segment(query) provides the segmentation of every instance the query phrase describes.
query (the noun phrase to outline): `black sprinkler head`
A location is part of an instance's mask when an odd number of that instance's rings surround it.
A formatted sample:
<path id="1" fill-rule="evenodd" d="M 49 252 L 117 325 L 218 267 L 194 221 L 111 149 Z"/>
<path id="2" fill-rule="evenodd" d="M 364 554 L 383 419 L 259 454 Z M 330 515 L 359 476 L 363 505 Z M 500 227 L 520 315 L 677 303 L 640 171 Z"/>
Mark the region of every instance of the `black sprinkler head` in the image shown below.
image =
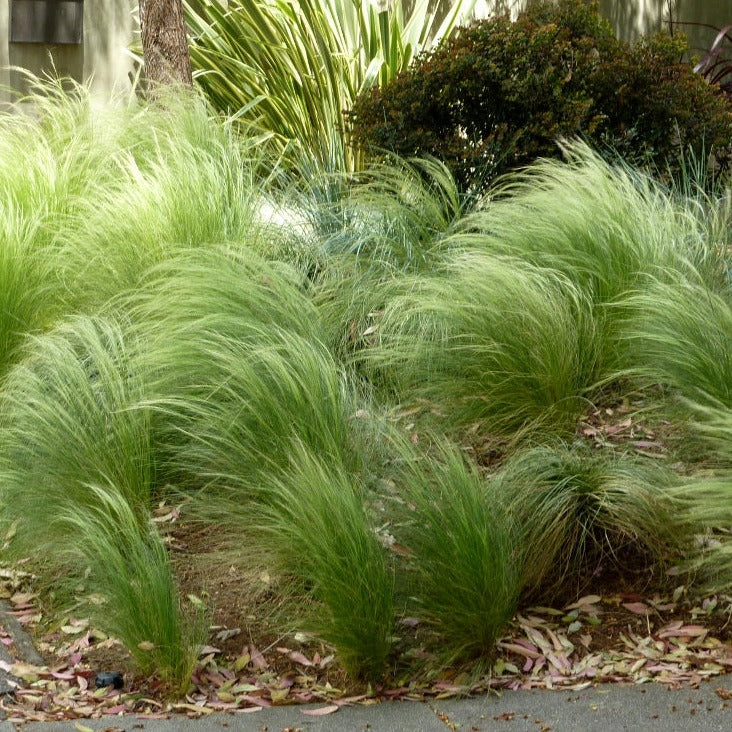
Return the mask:
<path id="1" fill-rule="evenodd" d="M 122 674 L 118 672 L 107 671 L 98 673 L 95 678 L 95 684 L 97 688 L 109 687 L 110 686 L 116 689 L 122 689 L 124 684 Z"/>

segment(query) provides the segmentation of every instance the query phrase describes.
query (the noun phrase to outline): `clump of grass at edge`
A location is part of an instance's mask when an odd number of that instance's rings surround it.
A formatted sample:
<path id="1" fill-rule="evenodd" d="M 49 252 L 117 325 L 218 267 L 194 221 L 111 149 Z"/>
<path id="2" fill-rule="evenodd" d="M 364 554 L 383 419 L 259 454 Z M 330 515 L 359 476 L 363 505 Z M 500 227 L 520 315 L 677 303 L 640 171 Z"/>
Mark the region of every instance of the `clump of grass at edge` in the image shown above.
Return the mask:
<path id="1" fill-rule="evenodd" d="M 519 547 L 516 542 L 517 533 L 507 512 L 481 476 L 467 465 L 458 451 L 443 444 L 436 449 L 436 455 L 419 455 L 403 446 L 396 451 L 402 464 L 395 479 L 398 495 L 406 506 L 400 513 L 401 528 L 394 529 L 399 541 L 409 552 L 404 569 L 407 576 L 408 609 L 430 625 L 439 635 L 439 657 L 448 663 L 457 660 L 468 660 L 491 652 L 501 632 L 516 610 L 519 595 L 521 572 Z"/>
<path id="2" fill-rule="evenodd" d="M 155 670 L 179 692 L 187 686 L 201 630 L 183 617 L 165 548 L 149 520 L 148 507 L 155 488 L 155 454 L 148 411 L 136 407 L 144 389 L 138 374 L 130 367 L 124 327 L 114 320 L 78 316 L 45 335 L 34 338 L 23 359 L 10 371 L 0 397 L 0 512 L 3 523 L 16 526 L 11 548 L 13 556 L 30 557 L 38 570 L 75 585 L 89 568 L 90 574 L 84 582 L 87 591 L 104 601 L 96 616 L 100 628 L 118 637 L 145 671 Z"/>
<path id="3" fill-rule="evenodd" d="M 301 621 L 305 627 L 336 648 L 340 661 L 350 674 L 373 681 L 383 676 L 391 647 L 394 622 L 394 575 L 364 508 L 365 487 L 335 460 L 321 456 L 294 441 L 290 448 L 291 468 L 270 476 L 252 513 L 257 527 L 255 535 L 275 558 L 279 570 L 295 577 L 315 605 L 305 610 Z"/>
<path id="4" fill-rule="evenodd" d="M 636 567 L 640 558 L 651 570 L 658 569 L 677 557 L 679 550 L 686 547 L 689 538 L 684 517 L 680 515 L 678 502 L 670 494 L 677 481 L 676 476 L 668 470 L 622 456 L 597 455 L 581 449 L 545 446 L 529 449 L 514 455 L 491 481 L 492 487 L 502 499 L 520 532 L 520 542 L 523 553 L 523 588 L 526 595 L 565 599 L 573 596 L 583 587 L 578 583 L 586 581 L 596 570 Z"/>

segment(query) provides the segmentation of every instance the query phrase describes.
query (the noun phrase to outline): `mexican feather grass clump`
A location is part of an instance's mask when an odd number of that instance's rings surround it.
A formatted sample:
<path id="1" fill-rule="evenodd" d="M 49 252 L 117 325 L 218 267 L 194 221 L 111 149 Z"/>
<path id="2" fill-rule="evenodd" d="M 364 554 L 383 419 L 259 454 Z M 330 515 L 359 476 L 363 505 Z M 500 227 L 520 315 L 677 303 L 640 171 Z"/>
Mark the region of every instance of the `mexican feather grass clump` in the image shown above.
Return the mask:
<path id="1" fill-rule="evenodd" d="M 489 194 L 489 199 L 480 209 L 464 220 L 450 243 L 456 248 L 475 249 L 512 256 L 561 273 L 579 289 L 592 305 L 600 346 L 596 372 L 599 379 L 610 380 L 629 364 L 618 357 L 618 334 L 625 311 L 625 296 L 630 291 L 642 290 L 652 281 L 671 271 L 674 280 L 684 273 L 696 274 L 695 263 L 710 279 L 719 275 L 718 227 L 695 202 L 681 200 L 648 175 L 621 164 L 610 164 L 583 142 L 573 141 L 564 144 L 566 162 L 555 160 L 538 161 L 521 173 L 508 176 Z"/>
<path id="2" fill-rule="evenodd" d="M 387 303 L 400 292 L 403 278 L 409 274 L 424 273 L 441 266 L 450 255 L 449 238 L 470 207 L 470 202 L 461 195 L 452 176 L 443 164 L 433 159 L 403 161 L 393 160 L 364 172 L 357 181 L 346 187 L 337 203 L 320 202 L 310 186 L 306 189 L 305 204 L 316 236 L 310 248 L 322 250 L 322 262 L 313 280 L 313 297 L 326 329 L 326 339 L 340 358 L 347 359 L 377 339 L 382 314 Z"/>
<path id="3" fill-rule="evenodd" d="M 690 527 L 695 531 L 695 544 L 694 551 L 689 553 L 685 566 L 692 574 L 698 587 L 709 594 L 716 593 L 727 594 L 732 584 L 732 470 L 728 467 L 726 471 L 714 478 L 707 478 L 684 482 L 674 491 L 679 503 L 683 508 Z M 728 417 L 726 425 L 726 432 L 718 436 L 727 438 L 726 449 L 729 462 L 729 441 L 732 436 L 732 420 Z"/>
<path id="4" fill-rule="evenodd" d="M 438 635 L 439 654 L 443 663 L 470 660 L 490 653 L 502 630 L 515 612 L 519 597 L 521 568 L 515 528 L 499 498 L 481 476 L 466 463 L 458 451 L 446 443 L 437 446 L 431 454 L 421 455 L 403 443 L 397 441 L 400 467 L 396 472 L 395 481 L 402 504 L 397 537 L 407 551 L 402 591 L 407 594 L 407 609 L 429 625 Z"/>
<path id="5" fill-rule="evenodd" d="M 295 437 L 321 455 L 330 455 L 346 464 L 357 464 L 359 452 L 351 442 L 351 419 L 359 407 L 358 397 L 320 339 L 321 318 L 301 287 L 295 270 L 270 264 L 251 252 L 215 246 L 205 252 L 188 252 L 151 270 L 142 287 L 125 300 L 140 340 L 146 344 L 139 363 L 147 376 L 149 401 L 159 415 L 174 415 L 168 435 L 172 460 L 195 487 L 219 477 L 220 491 L 256 490 L 259 475 L 288 466 L 288 444 Z M 241 515 L 236 505 L 245 496 L 241 494 L 231 502 L 232 517 Z"/>
<path id="6" fill-rule="evenodd" d="M 368 403 L 319 339 L 322 323 L 293 269 L 269 264 L 251 252 L 221 247 L 181 255 L 151 270 L 141 289 L 125 299 L 139 339 L 146 346 L 138 361 L 147 381 L 148 399 L 169 474 L 189 500 L 188 511 L 197 521 L 217 525 L 218 540 L 226 543 L 229 557 L 246 567 L 253 556 L 275 558 L 271 568 L 278 576 L 295 580 L 297 621 L 334 646 L 344 667 L 354 675 L 376 680 L 385 670 L 393 622 L 392 576 L 364 509 L 365 495 L 359 476 L 367 467 Z"/>
<path id="7" fill-rule="evenodd" d="M 598 344 L 592 310 L 585 296 L 568 279 L 551 270 L 540 268 L 515 258 L 476 252 L 457 254 L 439 271 L 403 282 L 402 295 L 389 301 L 380 324 L 380 343 L 359 356 L 367 364 L 392 377 L 403 399 L 424 398 L 434 403 L 457 429 L 479 425 L 483 433 L 511 436 L 524 432 L 570 430 L 586 405 L 586 396 L 594 383 Z"/>
<path id="8" fill-rule="evenodd" d="M 695 550 L 686 562 L 698 575 L 697 581 L 711 591 L 726 592 L 732 584 L 732 413 L 732 292 L 729 287 L 713 289 L 702 282 L 700 276 L 672 283 L 656 281 L 644 292 L 634 294 L 628 301 L 629 315 L 624 334 L 641 379 L 666 385 L 677 398 L 679 407 L 706 448 L 704 459 L 707 472 L 712 468 L 714 476 L 684 482 L 676 491 L 691 525 L 699 532 Z"/>
<path id="9" fill-rule="evenodd" d="M 10 372 L 0 398 L 0 495 L 3 523 L 15 525 L 15 536 L 10 549 L 15 556 L 30 557 L 39 572 L 74 587 L 81 581 L 89 597 L 101 597 L 102 605 L 90 601 L 88 607 L 101 629 L 120 638 L 143 670 L 156 671 L 177 691 L 186 687 L 195 658 L 201 627 L 184 616 L 164 546 L 149 518 L 148 508 L 155 489 L 155 451 L 152 444 L 147 410 L 135 408 L 142 394 L 142 383 L 130 369 L 122 327 L 112 320 L 75 317 L 47 335 L 36 337 L 24 359 Z"/>
<path id="10" fill-rule="evenodd" d="M 192 93 L 165 99 L 165 108 L 133 108 L 126 112 L 133 135 L 114 151 L 115 177 L 112 184 L 100 186 L 95 195 L 84 199 L 61 234 L 59 245 L 64 277 L 73 296 L 72 305 L 89 308 L 97 307 L 120 292 L 138 286 L 140 277 L 148 269 L 181 251 L 218 244 L 245 242 L 254 249 L 260 241 L 261 226 L 258 220 L 261 182 L 254 172 L 257 162 L 256 141 L 237 138 L 230 127 L 213 118 L 213 113 L 201 98 Z"/>
<path id="11" fill-rule="evenodd" d="M 637 368 L 648 380 L 661 381 L 673 388 L 683 397 L 704 407 L 718 407 L 732 411 L 732 288 L 726 293 L 719 294 L 703 284 L 698 278 L 673 282 L 652 281 L 646 290 L 634 294 L 626 300 L 626 307 L 630 313 L 624 335 Z"/>
<path id="12" fill-rule="evenodd" d="M 373 681 L 383 677 L 391 650 L 394 627 L 394 573 L 366 512 L 367 488 L 332 458 L 318 455 L 302 444 L 292 443 L 290 468 L 267 480 L 267 492 L 253 512 L 258 528 L 254 533 L 275 559 L 275 566 L 297 580 L 305 597 L 310 599 L 298 622 L 337 649 L 340 661 L 350 674 Z"/>
<path id="13" fill-rule="evenodd" d="M 581 141 L 564 142 L 565 161 L 540 160 L 528 167 L 525 172 L 507 176 L 489 195 L 490 201 L 464 223 L 464 231 L 456 235 L 458 244 L 521 257 L 538 265 L 558 270 L 578 285 L 598 304 L 610 303 L 643 282 L 661 266 L 684 271 L 686 261 L 708 239 L 706 224 L 697 207 L 683 205 L 650 176 L 620 163 L 612 165 Z"/>
<path id="14" fill-rule="evenodd" d="M 381 679 L 411 637 L 397 638 L 406 612 L 425 621 L 414 633 L 444 650 L 439 660 L 462 661 L 486 656 L 521 598 L 572 595 L 599 565 L 626 569 L 637 553 L 655 570 L 688 549 L 688 567 L 719 589 L 729 582 L 729 503 L 730 311 L 718 240 L 723 227 L 706 228 L 698 209 L 639 174 L 607 164 L 579 144 L 569 147 L 569 163 L 541 162 L 481 201 L 467 200 L 437 161 L 399 163 L 335 183 L 328 205 L 319 211 L 308 198 L 285 194 L 296 220 L 264 225 L 259 204 L 282 195 L 277 162 L 262 179 L 261 138 L 242 139 L 198 97 L 188 95 L 149 107 L 136 102 L 100 108 L 79 88 L 40 99 L 36 116 L 8 115 L 0 147 L 0 516 L 14 557 L 33 557 L 34 570 L 68 594 L 82 590 L 96 625 L 124 642 L 141 670 L 158 673 L 177 691 L 185 690 L 204 629 L 200 615 L 186 618 L 165 544 L 149 515 L 159 500 L 180 499 L 185 518 L 211 530 L 240 568 L 259 562 L 276 576 L 274 587 L 293 588 L 282 636 L 303 628 L 334 647 L 346 671 L 371 682 Z M 578 420 L 605 399 L 649 384 L 677 394 L 709 446 L 711 478 L 698 482 L 623 456 L 538 443 L 576 434 Z M 468 462 L 483 442 L 499 445 L 490 476 Z M 421 412 L 398 439 L 394 435 L 414 409 Z"/>
<path id="15" fill-rule="evenodd" d="M 26 334 L 47 326 L 59 312 L 58 293 L 53 286 L 55 274 L 52 268 L 54 259 L 42 247 L 36 246 L 35 240 L 40 222 L 31 220 L 11 202 L 0 203 L 0 384 L 11 365 L 16 359 Z"/>
<path id="16" fill-rule="evenodd" d="M 649 567 L 660 566 L 673 559 L 689 537 L 686 521 L 670 492 L 679 480 L 669 471 L 622 456 L 610 457 L 562 446 L 546 446 L 522 451 L 509 459 L 500 473 L 491 481 L 521 533 L 519 541 L 523 555 L 522 585 L 524 594 L 550 597 L 559 595 L 565 597 L 582 590 L 581 581 L 587 581 L 598 567 L 605 565 L 621 569 L 636 566 L 639 560 L 645 560 Z"/>
<path id="17" fill-rule="evenodd" d="M 207 632 L 205 613 L 193 606 L 183 607 L 172 572 L 167 549 L 147 515 L 134 508 L 112 485 L 100 486 L 88 485 L 84 504 L 77 502 L 59 509 L 57 519 L 60 529 L 68 534 L 55 548 L 69 566 L 87 566 L 90 573 L 85 581 L 93 596 L 89 609 L 94 625 L 123 642 L 141 673 L 158 675 L 168 686 L 173 695 L 182 695 L 187 691 L 198 654 Z"/>
<path id="18" fill-rule="evenodd" d="M 193 94 L 169 95 L 156 107 L 123 98 L 104 103 L 94 100 L 85 86 L 33 79 L 35 94 L 23 103 L 32 105 L 33 115 L 23 107 L 1 113 L 2 132 L 0 146 L 0 380 L 15 358 L 26 334 L 44 332 L 68 312 L 97 312 L 112 297 L 136 285 L 143 272 L 180 250 L 228 242 L 246 242 L 251 247 L 263 246 L 258 212 L 263 182 L 253 171 L 259 169 L 257 140 L 237 138 L 230 126 L 220 121 L 202 98 Z"/>

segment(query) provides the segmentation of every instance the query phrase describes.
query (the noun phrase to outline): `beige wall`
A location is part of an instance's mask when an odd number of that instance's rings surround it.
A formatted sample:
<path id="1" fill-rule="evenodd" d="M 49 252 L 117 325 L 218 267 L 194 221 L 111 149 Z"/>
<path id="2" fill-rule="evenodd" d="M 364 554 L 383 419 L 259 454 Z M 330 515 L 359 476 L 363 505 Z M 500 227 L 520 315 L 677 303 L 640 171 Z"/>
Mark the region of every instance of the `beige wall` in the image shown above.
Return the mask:
<path id="1" fill-rule="evenodd" d="M 18 65 L 39 73 L 50 68 L 49 51 L 58 71 L 80 80 L 92 78 L 93 88 L 105 94 L 114 88 L 129 88 L 129 75 L 134 65 L 125 51 L 137 27 L 137 0 L 84 0 L 84 43 L 80 46 L 45 46 L 38 44 L 9 44 L 9 0 L 0 0 L 0 86 L 19 85 L 19 76 L 8 71 L 9 65 Z M 601 10 L 611 21 L 617 33 L 622 37 L 630 40 L 643 33 L 659 29 L 668 15 L 668 0 L 600 0 Z M 672 0 L 674 17 L 679 20 L 692 21 L 720 26 L 732 22 L 732 0 Z M 477 0 L 477 10 L 482 17 L 497 9 L 516 11 L 526 0 Z M 689 34 L 691 45 L 699 49 L 707 48 L 715 36 L 713 31 L 688 26 L 683 29 Z"/>
<path id="2" fill-rule="evenodd" d="M 137 25 L 136 14 L 137 0 L 85 0 L 83 44 L 78 45 L 9 44 L 9 14 L 10 0 L 0 0 L 0 83 L 4 88 L 11 84 L 14 88 L 23 87 L 19 75 L 9 71 L 8 66 L 20 66 L 39 74 L 55 66 L 59 73 L 70 76 L 78 80 L 92 79 L 92 88 L 102 93 L 108 93 L 112 89 L 125 89 L 130 87 L 129 74 L 134 66 L 126 51 Z"/>

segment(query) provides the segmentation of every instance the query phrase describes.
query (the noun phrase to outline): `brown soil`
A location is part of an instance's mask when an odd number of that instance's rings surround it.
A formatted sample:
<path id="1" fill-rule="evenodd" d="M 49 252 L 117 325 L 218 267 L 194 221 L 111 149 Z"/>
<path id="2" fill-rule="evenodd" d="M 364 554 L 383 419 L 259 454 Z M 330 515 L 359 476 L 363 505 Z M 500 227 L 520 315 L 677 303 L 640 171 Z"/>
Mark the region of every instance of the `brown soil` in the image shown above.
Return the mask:
<path id="1" fill-rule="evenodd" d="M 174 511 L 167 517 L 161 508 L 158 526 L 168 543 L 182 600 L 194 612 L 196 603 L 206 606 L 211 627 L 200 669 L 195 673 L 193 698 L 219 709 L 222 702 L 217 690 L 230 675 L 258 690 L 244 699 L 262 704 L 335 699 L 356 695 L 419 698 L 433 694 L 449 694 L 494 687 L 529 688 L 543 683 L 521 653 L 498 650 L 492 661 L 504 659 L 508 665 L 505 675 L 475 684 L 472 667 L 435 671 L 434 636 L 425 628 L 406 623 L 398 629 L 403 638 L 396 646 L 407 653 L 393 660 L 391 687 L 367 687 L 348 678 L 332 657 L 333 650 L 293 630 L 283 633 L 288 624 L 287 588 L 280 585 L 252 558 L 250 569 L 241 568 L 242 549 L 232 554 L 215 525 L 195 525 Z M 558 656 L 563 655 L 556 644 L 566 639 L 573 648 L 565 654 L 574 670 L 593 656 L 601 656 L 603 673 L 589 680 L 631 680 L 627 666 L 643 669 L 664 665 L 657 680 L 696 683 L 707 675 L 732 671 L 732 597 L 690 601 L 683 588 L 638 556 L 618 567 L 601 561 L 587 578 L 579 578 L 572 597 L 534 598 L 534 607 L 523 607 L 498 646 L 532 644 L 532 627 L 552 638 Z M 671 463 L 671 426 L 639 411 L 648 400 L 648 394 L 589 410 L 579 424 L 576 435 L 598 450 L 623 450 Z M 151 711 L 163 707 L 165 691 L 157 681 L 133 676 L 129 656 L 119 644 L 92 639 L 83 652 L 83 665 L 73 672 L 91 680 L 98 670 L 125 671 L 126 688 L 153 699 Z M 69 667 L 67 639 L 58 633 L 39 642 L 51 668 Z M 493 470 L 501 463 L 505 446 L 488 441 L 485 447 L 469 449 L 486 470 Z M 568 609 L 582 595 L 596 597 L 588 607 Z M 649 648 L 662 648 L 660 661 L 642 661 Z M 678 628 L 691 628 L 692 637 L 679 636 Z M 556 681 L 557 670 L 547 666 L 544 672 Z M 17 713 L 31 720 L 39 711 Z M 590 683 L 580 675 L 571 682 Z M 692 635 L 705 630 L 698 643 Z M 607 669 L 616 664 L 617 675 Z"/>

